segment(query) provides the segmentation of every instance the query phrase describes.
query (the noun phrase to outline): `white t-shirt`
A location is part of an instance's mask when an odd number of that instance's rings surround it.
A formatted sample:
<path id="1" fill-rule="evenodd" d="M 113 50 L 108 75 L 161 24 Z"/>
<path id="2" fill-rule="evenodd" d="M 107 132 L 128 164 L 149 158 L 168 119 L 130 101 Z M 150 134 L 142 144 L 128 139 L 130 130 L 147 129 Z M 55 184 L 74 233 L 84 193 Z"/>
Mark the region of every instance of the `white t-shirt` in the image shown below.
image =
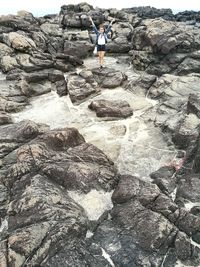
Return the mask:
<path id="1" fill-rule="evenodd" d="M 100 34 L 98 38 L 98 45 L 105 45 L 106 41 L 105 40 L 105 36 Z"/>

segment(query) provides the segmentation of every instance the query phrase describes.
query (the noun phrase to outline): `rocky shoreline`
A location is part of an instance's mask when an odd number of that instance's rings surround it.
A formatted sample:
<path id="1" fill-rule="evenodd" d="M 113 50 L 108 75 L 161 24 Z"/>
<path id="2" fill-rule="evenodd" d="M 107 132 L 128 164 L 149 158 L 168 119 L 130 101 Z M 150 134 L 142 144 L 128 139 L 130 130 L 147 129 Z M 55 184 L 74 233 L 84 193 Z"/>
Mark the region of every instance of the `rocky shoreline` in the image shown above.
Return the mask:
<path id="1" fill-rule="evenodd" d="M 0 23 L 0 184 L 0 267 L 43 266 L 100 266 L 128 266 L 132 267 L 147 266 L 164 267 L 187 266 L 200 266 L 200 91 L 200 12 L 185 11 L 174 15 L 170 9 L 157 9 L 149 7 L 142 7 L 118 10 L 114 9 L 95 9 L 87 3 L 76 5 L 68 5 L 62 6 L 59 14 L 36 18 L 29 12 L 21 11 L 16 15 L 0 16 Z M 97 119 L 107 127 L 105 132 L 109 135 L 111 145 L 101 149 L 90 142 L 77 129 L 77 125 L 88 133 L 82 118 L 76 118 L 75 123 L 53 128 L 46 124 L 28 120 L 15 121 L 15 114 L 31 108 L 32 99 L 47 95 L 52 92 L 62 98 L 68 97 L 73 108 L 86 104 L 89 125 Z M 102 70 L 86 67 L 86 60 L 92 56 L 94 45 L 94 34 L 88 19 L 89 14 L 96 24 L 106 23 L 115 18 L 112 40 L 107 44 L 109 54 L 118 59 L 118 67 L 112 63 Z M 94 194 L 91 202 L 95 209 L 95 193 L 111 198 L 109 204 L 104 206 L 98 216 L 90 217 L 83 203 L 83 197 Z M 175 155 L 171 160 L 161 159 L 159 154 L 162 150 Z M 157 157 L 161 164 L 151 172 L 151 156 Z M 123 148 L 123 142 L 128 142 L 129 157 L 119 153 Z M 113 140 L 120 137 L 122 142 L 111 149 Z M 99 132 L 94 132 L 93 141 L 98 134 L 103 141 L 104 136 L 99 126 Z M 149 127 L 143 140 L 140 135 L 144 127 Z M 143 169 L 149 173 L 145 176 L 139 175 L 137 171 Z M 110 124 L 118 121 L 124 122 L 124 125 Z M 134 163 L 142 159 L 141 166 Z M 147 149 L 154 149 L 149 155 Z M 110 156 L 106 154 L 110 148 Z M 120 169 L 123 160 L 124 167 Z"/>

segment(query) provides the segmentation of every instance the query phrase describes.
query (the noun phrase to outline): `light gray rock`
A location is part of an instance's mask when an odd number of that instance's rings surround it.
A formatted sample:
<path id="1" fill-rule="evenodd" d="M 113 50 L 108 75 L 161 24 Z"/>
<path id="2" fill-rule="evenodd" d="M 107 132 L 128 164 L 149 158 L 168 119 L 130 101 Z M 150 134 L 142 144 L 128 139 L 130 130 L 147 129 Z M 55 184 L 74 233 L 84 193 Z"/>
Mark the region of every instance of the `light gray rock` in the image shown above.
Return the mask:
<path id="1" fill-rule="evenodd" d="M 9 46 L 19 51 L 26 52 L 36 48 L 36 46 L 33 40 L 20 34 L 16 32 L 12 32 L 8 34 L 4 34 L 3 37 L 4 42 Z"/>

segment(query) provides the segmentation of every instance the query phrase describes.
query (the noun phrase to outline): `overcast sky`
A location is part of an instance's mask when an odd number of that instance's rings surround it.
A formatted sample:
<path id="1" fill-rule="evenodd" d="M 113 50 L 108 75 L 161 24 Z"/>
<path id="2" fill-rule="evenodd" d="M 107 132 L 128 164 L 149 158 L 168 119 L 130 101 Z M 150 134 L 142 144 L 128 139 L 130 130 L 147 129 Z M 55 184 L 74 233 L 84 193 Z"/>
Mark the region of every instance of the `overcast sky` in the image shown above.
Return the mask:
<path id="1" fill-rule="evenodd" d="M 65 0 L 67 1 L 59 0 L 1 0 L 0 9 L 0 14 L 15 14 L 19 10 L 26 10 L 32 12 L 36 16 L 44 15 L 51 13 L 57 13 L 60 11 L 60 7 L 65 4 L 76 4 L 84 1 L 76 0 Z M 120 1 L 116 0 L 89 0 L 85 2 L 87 2 L 95 7 L 97 6 L 103 8 L 107 8 L 114 7 L 119 9 L 127 7 L 140 6 L 153 6 L 159 8 L 171 8 L 175 12 L 185 10 L 200 10 L 200 0 L 188 0 L 190 1 L 172 0 L 165 1 L 163 0 L 124 0 Z"/>

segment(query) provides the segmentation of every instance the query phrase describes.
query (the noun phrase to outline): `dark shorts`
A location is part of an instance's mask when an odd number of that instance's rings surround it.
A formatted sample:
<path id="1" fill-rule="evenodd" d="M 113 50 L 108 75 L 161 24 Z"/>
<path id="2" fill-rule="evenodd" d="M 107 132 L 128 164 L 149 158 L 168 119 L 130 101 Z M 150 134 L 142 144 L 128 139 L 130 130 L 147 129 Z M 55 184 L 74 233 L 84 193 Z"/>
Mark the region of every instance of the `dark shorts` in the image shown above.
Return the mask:
<path id="1" fill-rule="evenodd" d="M 97 51 L 106 51 L 106 46 L 104 45 L 97 45 Z"/>

